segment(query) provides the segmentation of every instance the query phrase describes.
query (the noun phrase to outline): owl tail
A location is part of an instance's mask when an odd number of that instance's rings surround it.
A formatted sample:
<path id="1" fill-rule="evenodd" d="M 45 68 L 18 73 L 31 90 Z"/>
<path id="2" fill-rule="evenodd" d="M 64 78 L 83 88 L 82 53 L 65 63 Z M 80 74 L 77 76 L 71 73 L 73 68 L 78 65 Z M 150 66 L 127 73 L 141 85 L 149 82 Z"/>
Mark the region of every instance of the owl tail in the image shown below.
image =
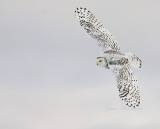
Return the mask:
<path id="1" fill-rule="evenodd" d="M 142 66 L 142 61 L 135 55 L 131 53 L 126 53 L 125 55 L 128 60 L 130 65 L 135 68 L 141 68 Z"/>

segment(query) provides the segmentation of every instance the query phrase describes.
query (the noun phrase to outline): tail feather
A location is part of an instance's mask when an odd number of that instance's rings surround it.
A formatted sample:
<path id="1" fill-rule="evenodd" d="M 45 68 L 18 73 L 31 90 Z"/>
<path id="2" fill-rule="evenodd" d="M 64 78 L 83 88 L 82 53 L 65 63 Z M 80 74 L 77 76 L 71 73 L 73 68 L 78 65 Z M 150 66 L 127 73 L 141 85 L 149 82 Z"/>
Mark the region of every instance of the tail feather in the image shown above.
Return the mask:
<path id="1" fill-rule="evenodd" d="M 135 68 L 141 68 L 142 66 L 142 61 L 135 55 L 131 53 L 126 53 L 125 55 L 128 60 L 130 65 Z"/>

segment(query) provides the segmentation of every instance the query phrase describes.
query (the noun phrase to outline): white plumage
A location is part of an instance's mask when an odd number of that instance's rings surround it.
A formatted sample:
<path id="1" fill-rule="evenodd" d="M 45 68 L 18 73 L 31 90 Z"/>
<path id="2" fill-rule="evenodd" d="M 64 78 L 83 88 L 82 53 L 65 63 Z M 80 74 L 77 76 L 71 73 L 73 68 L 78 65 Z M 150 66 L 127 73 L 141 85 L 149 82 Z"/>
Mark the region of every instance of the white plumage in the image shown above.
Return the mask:
<path id="1" fill-rule="evenodd" d="M 137 81 L 131 69 L 131 67 L 140 68 L 142 67 L 142 62 L 138 57 L 131 53 L 129 53 L 123 54 L 118 46 L 116 41 L 109 31 L 107 31 L 103 24 L 89 11 L 85 8 L 80 7 L 76 9 L 75 13 L 78 20 L 81 26 L 85 29 L 86 33 L 90 35 L 90 36 L 98 41 L 98 47 L 102 49 L 103 56 L 97 57 L 97 65 L 98 65 L 105 68 L 110 69 L 110 66 L 114 66 L 113 71 L 116 75 L 117 85 L 119 92 L 119 96 L 122 100 L 124 102 L 130 107 L 134 107 L 139 106 L 140 102 L 140 98 L 138 86 Z"/>

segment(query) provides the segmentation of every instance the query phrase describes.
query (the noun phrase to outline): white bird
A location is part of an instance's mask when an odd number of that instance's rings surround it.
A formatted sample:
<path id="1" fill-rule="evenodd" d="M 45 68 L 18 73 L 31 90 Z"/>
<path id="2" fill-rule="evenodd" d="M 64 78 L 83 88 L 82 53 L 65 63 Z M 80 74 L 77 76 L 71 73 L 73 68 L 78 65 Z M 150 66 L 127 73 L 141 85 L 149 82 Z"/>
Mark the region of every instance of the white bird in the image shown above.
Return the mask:
<path id="1" fill-rule="evenodd" d="M 103 53 L 102 56 L 97 57 L 97 65 L 105 68 L 110 69 L 110 66 L 113 66 L 113 71 L 116 75 L 117 85 L 119 92 L 119 96 L 124 103 L 130 107 L 134 107 L 139 106 L 140 102 L 140 97 L 137 80 L 134 75 L 131 69 L 131 67 L 137 68 L 141 68 L 142 66 L 142 62 L 138 57 L 131 53 L 129 53 L 123 54 L 118 46 L 116 41 L 109 31 L 107 31 L 103 24 L 89 11 L 85 8 L 80 7 L 75 10 L 75 14 L 80 24 L 89 35 L 93 38 L 98 41 L 98 45 L 101 49 L 102 53 Z"/>

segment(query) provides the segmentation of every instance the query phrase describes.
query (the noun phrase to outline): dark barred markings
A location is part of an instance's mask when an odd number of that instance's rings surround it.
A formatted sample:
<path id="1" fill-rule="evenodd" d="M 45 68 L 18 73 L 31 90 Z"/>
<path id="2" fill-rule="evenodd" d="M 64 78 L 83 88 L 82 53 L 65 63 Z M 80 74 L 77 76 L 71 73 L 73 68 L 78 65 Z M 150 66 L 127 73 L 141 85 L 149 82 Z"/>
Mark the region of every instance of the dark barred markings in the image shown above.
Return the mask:
<path id="1" fill-rule="evenodd" d="M 79 7 L 81 8 L 77 8 L 77 10 L 75 12 L 76 16 L 80 23 L 80 24 L 86 31 L 90 36 L 98 41 L 98 46 L 104 50 L 108 50 L 106 49 L 110 48 L 116 51 L 120 51 L 120 49 L 117 44 L 116 41 L 113 36 L 109 33 L 101 22 L 89 11 L 85 8 Z"/>
<path id="2" fill-rule="evenodd" d="M 97 57 L 97 59 L 101 58 L 105 58 L 103 57 Z"/>
<path id="3" fill-rule="evenodd" d="M 127 89 L 123 89 L 123 91 L 120 91 L 119 95 L 121 99 L 122 98 L 125 97 L 125 95 L 126 97 L 129 92 L 129 90 Z"/>
<path id="4" fill-rule="evenodd" d="M 109 64 L 112 65 L 123 65 L 128 64 L 128 59 L 124 58 L 122 58 L 119 60 L 109 61 Z"/>
<path id="5" fill-rule="evenodd" d="M 108 50 L 103 52 L 105 53 L 103 54 L 113 54 L 124 55 L 123 53 L 113 50 Z"/>
<path id="6" fill-rule="evenodd" d="M 122 100 L 130 107 L 134 107 L 139 106 L 140 102 L 140 98 L 139 91 L 137 83 L 137 81 L 134 76 L 133 71 L 132 73 L 131 69 L 129 65 L 125 65 L 121 68 L 115 68 L 117 81 L 117 86 L 119 90 L 119 95 Z"/>

